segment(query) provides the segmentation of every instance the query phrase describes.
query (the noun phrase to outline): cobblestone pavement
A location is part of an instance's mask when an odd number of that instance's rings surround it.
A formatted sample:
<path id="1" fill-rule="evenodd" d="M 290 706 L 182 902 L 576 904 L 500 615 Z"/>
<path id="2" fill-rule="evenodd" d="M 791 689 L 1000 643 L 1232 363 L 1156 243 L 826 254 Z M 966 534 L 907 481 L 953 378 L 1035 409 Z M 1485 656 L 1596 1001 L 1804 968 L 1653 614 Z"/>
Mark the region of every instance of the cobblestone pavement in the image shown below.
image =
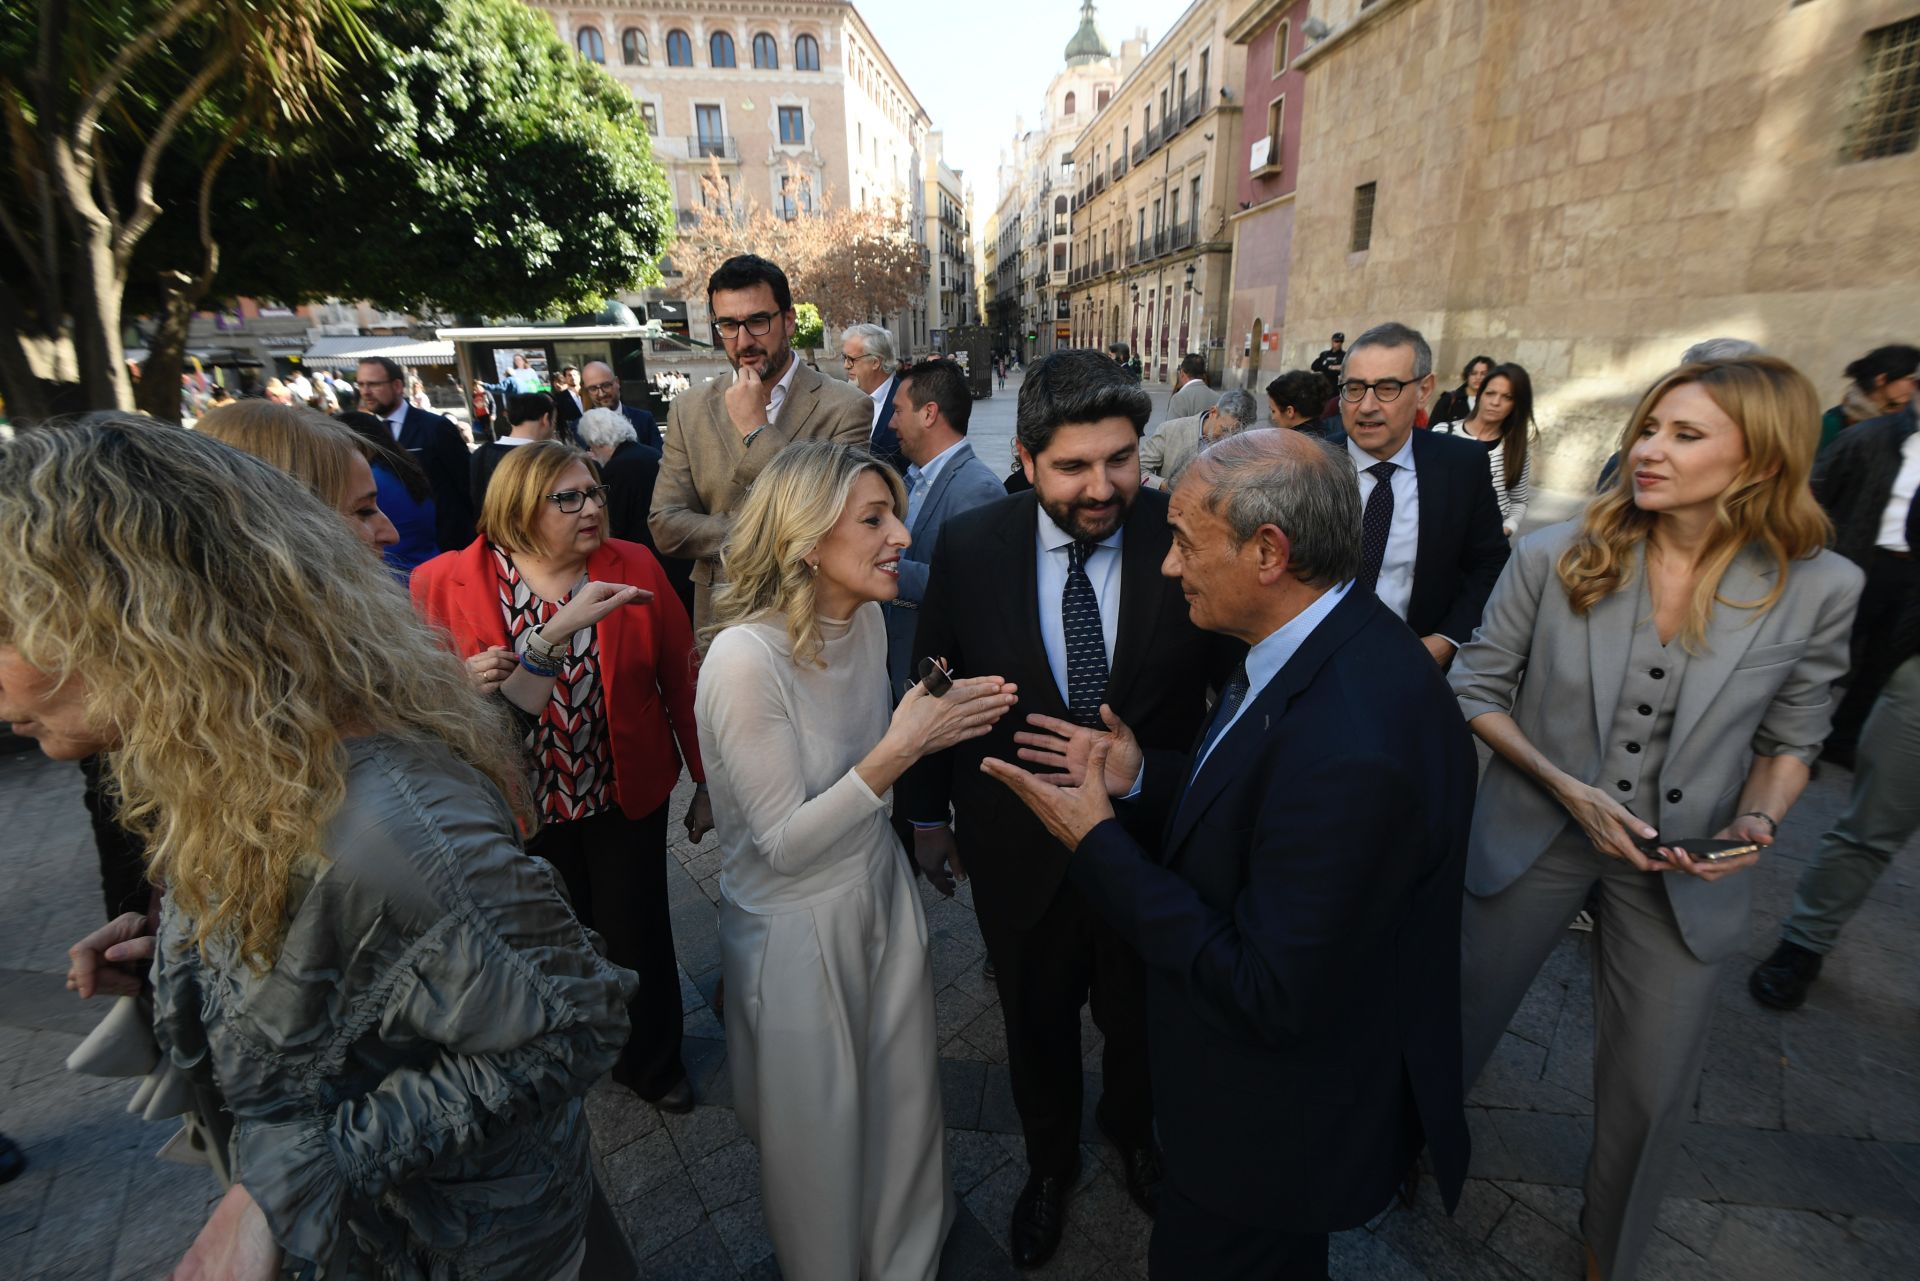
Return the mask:
<path id="1" fill-rule="evenodd" d="M 1883 879 L 1801 1012 L 1784 1017 L 1755 1007 L 1744 990 L 1745 963 L 1730 965 L 1683 1151 L 1642 1277 L 1652 1281 L 1772 1278 L 1849 1281 L 1920 1276 L 1920 981 L 1920 890 L 1910 848 Z M 98 923 L 101 906 L 76 769 L 26 753 L 0 759 L 0 1128 L 28 1149 L 31 1169 L 0 1191 L 0 1281 L 160 1277 L 191 1238 L 217 1191 L 204 1172 L 151 1159 L 167 1133 L 124 1112 L 130 1086 L 68 1075 L 61 1064 L 98 1016 L 63 991 L 64 947 Z M 1578 1190 L 1591 1129 L 1589 936 L 1570 933 L 1528 994 L 1491 1068 L 1470 1096 L 1474 1174 L 1457 1215 L 1440 1214 L 1433 1197 L 1334 1239 L 1335 1278 L 1522 1280 L 1581 1277 Z M 609 1193 L 650 1277 L 670 1281 L 779 1275 L 761 1223 L 755 1152 L 734 1121 L 721 1027 L 709 1007 L 719 963 L 715 924 L 717 850 L 686 845 L 677 823 L 670 882 L 686 1012 L 686 1057 L 702 1102 L 691 1116 L 665 1118 L 609 1084 L 588 1096 L 596 1149 Z M 961 1208 L 940 1276 L 971 1281 L 1017 1276 L 1006 1260 L 1006 1223 L 1026 1174 L 1005 1064 L 1005 1035 L 967 890 L 946 901 L 922 887 L 930 925 L 950 1163 Z M 1089 1107 L 1082 1174 L 1061 1251 L 1037 1278 L 1142 1278 L 1150 1224 L 1127 1200 L 1114 1153 L 1091 1126 L 1101 1043 L 1090 1021 L 1084 1026 Z M 1832 771 L 1817 781 L 1783 828 L 1777 852 L 1755 869 L 1757 911 L 1749 957 L 1766 955 L 1803 859 L 1844 802 L 1849 775 Z M 990 466 L 1004 465 L 1014 400 L 1000 394 L 977 407 L 975 438 Z M 1537 514 L 1556 519 L 1577 500 L 1548 498 Z"/>

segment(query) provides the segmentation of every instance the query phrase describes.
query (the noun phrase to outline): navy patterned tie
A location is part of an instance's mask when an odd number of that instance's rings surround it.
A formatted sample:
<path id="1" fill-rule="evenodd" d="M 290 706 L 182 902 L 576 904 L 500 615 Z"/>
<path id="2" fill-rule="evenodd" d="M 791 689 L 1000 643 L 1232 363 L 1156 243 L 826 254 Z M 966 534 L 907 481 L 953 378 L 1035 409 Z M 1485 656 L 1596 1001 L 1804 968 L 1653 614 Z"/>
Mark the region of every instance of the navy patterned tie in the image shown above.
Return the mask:
<path id="1" fill-rule="evenodd" d="M 1205 735 L 1195 756 L 1195 772 L 1205 759 L 1211 747 L 1233 718 L 1249 692 L 1250 682 L 1244 661 L 1233 672 L 1221 692 Z"/>
<path id="2" fill-rule="evenodd" d="M 1394 513 L 1394 501 L 1391 478 L 1397 467 L 1393 462 L 1379 462 L 1364 470 L 1377 480 L 1364 508 L 1362 527 L 1362 548 L 1363 564 L 1355 586 L 1370 593 L 1375 590 L 1384 558 Z"/>
<path id="3" fill-rule="evenodd" d="M 1076 541 L 1069 549 L 1069 567 L 1062 599 L 1062 616 L 1067 667 L 1068 702 L 1071 719 L 1083 725 L 1097 728 L 1103 725 L 1099 713 L 1108 678 L 1108 663 L 1099 603 L 1084 565 L 1096 547 L 1096 543 Z"/>

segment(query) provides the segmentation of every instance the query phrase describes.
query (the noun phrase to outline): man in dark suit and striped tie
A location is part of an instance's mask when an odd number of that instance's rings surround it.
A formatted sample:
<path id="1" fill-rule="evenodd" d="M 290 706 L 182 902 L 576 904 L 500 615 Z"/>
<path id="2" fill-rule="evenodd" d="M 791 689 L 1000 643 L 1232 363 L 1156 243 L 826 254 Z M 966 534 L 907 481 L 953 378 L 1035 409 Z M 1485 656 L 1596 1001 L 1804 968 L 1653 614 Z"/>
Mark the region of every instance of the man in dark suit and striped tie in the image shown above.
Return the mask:
<path id="1" fill-rule="evenodd" d="M 1009 1242 L 1017 1266 L 1038 1267 L 1057 1247 L 1078 1164 L 1082 1083 L 1081 1008 L 1089 1004 L 1106 1040 L 1097 1124 L 1121 1151 L 1130 1195 L 1151 1214 L 1157 1201 L 1160 1167 L 1152 1129 L 1143 1021 L 1143 979 L 1138 958 L 1064 880 L 1068 854 L 1007 790 L 980 772 L 983 757 L 1012 758 L 1039 726 L 1051 722 L 1099 725 L 1103 705 L 1135 726 L 1142 741 L 1180 751 L 1202 725 L 1208 673 L 1222 669 L 1217 642 L 1191 624 L 1179 586 L 1159 574 L 1170 544 L 1165 495 L 1142 490 L 1137 447 L 1151 402 L 1122 367 L 1095 351 L 1065 351 L 1044 357 L 1027 375 L 1017 406 L 1017 453 L 1034 489 L 950 517 L 936 541 L 912 651 L 912 671 L 927 657 L 944 658 L 956 673 L 995 672 L 1020 685 L 1022 709 L 1040 718 L 1033 730 L 1010 717 L 988 734 L 922 761 L 895 789 L 900 812 L 915 822 L 916 858 L 935 885 L 950 893 L 954 878 L 972 874 L 974 900 L 1005 1017 L 1011 1085 L 1026 1141 L 1030 1177 L 1014 1208 Z"/>

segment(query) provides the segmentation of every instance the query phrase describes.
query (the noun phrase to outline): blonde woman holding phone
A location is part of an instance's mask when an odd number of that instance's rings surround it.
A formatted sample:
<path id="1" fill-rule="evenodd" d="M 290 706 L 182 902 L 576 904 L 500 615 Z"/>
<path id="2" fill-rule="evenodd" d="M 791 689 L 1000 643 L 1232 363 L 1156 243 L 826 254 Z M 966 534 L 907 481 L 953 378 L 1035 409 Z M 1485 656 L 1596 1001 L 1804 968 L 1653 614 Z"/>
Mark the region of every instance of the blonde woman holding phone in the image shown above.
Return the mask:
<path id="1" fill-rule="evenodd" d="M 992 675 L 922 681 L 891 707 L 885 624 L 878 603 L 895 597 L 906 498 L 899 476 L 864 450 L 822 441 L 791 444 L 771 461 L 748 493 L 724 550 L 716 613 L 697 698 L 699 733 L 722 851 L 720 929 L 730 1067 L 739 1122 L 760 1148 L 764 1214 L 782 1273 L 791 1281 L 932 1281 L 953 1211 L 945 1160 L 926 920 L 906 859 L 888 819 L 887 792 L 920 757 L 985 733 L 1015 702 L 1014 688 Z"/>

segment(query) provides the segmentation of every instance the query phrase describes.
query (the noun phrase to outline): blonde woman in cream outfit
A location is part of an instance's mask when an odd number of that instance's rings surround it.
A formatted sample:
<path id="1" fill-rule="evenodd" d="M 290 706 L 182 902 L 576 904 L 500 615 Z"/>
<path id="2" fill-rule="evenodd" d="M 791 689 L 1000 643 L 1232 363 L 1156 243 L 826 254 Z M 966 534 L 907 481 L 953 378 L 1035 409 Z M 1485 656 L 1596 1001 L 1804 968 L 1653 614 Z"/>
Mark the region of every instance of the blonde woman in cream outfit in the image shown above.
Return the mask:
<path id="1" fill-rule="evenodd" d="M 790 1281 L 932 1281 L 953 1212 L 944 1151 L 927 928 L 921 904 L 888 817 L 887 792 L 918 758 L 986 732 L 1015 701 L 1013 687 L 991 675 L 958 680 L 939 698 L 917 685 L 891 709 L 881 602 L 896 596 L 899 552 L 908 545 L 903 487 L 896 475 L 864 450 L 827 442 L 802 442 L 784 449 L 755 481 L 723 553 L 723 582 L 697 699 L 697 717 L 722 851 L 720 926 L 730 1067 L 737 1115 L 760 1149 L 764 1213 L 782 1273 Z"/>

